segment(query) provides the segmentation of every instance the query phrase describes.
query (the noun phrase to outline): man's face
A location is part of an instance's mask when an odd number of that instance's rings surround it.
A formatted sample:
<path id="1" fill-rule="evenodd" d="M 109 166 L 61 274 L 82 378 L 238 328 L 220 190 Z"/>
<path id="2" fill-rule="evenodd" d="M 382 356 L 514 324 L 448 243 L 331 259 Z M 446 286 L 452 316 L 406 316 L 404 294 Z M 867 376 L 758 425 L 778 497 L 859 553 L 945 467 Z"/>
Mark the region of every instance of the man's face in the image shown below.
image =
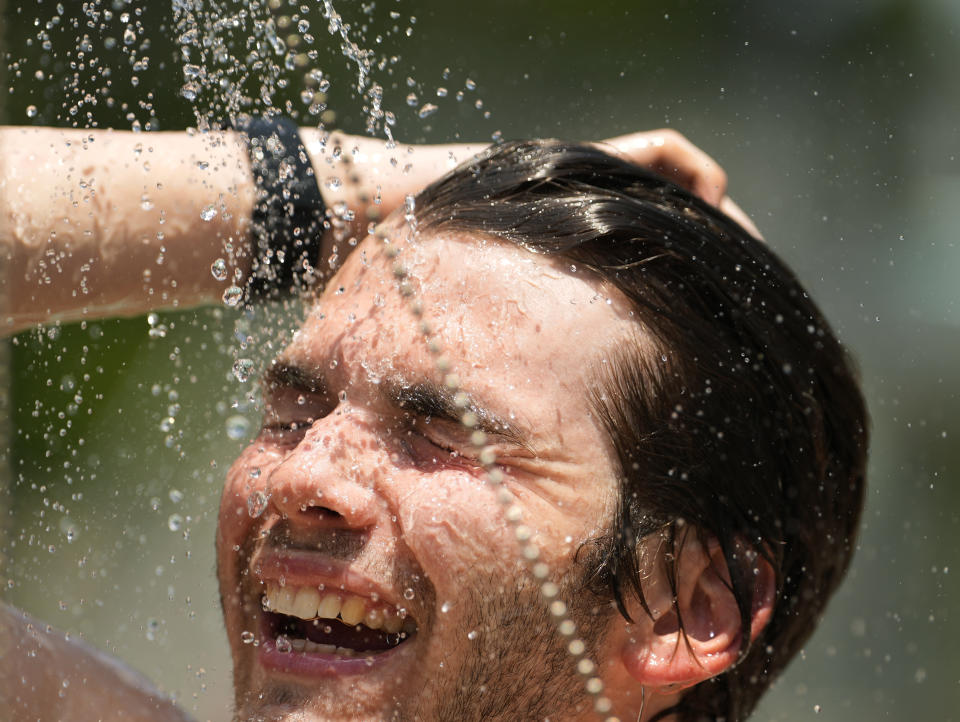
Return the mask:
<path id="1" fill-rule="evenodd" d="M 602 639 L 614 620 L 613 612 L 581 589 L 584 565 L 573 560 L 583 542 L 604 533 L 612 519 L 617 495 L 610 444 L 591 408 L 591 383 L 611 343 L 627 337 L 634 323 L 614 293 L 567 265 L 494 240 L 422 238 L 403 245 L 398 260 L 404 265 L 440 353 L 432 352 L 396 281 L 382 242 L 369 237 L 348 259 L 266 379 L 264 428 L 229 470 L 219 518 L 218 563 L 226 626 L 234 658 L 237 714 L 240 718 L 355 719 L 570 718 L 587 709 L 581 681 L 548 617 L 538 587 L 519 558 L 517 541 L 484 471 L 446 375 L 455 374 L 520 511 L 556 581 L 596 662 L 604 662 Z M 441 355 L 450 368 L 437 370 Z"/>

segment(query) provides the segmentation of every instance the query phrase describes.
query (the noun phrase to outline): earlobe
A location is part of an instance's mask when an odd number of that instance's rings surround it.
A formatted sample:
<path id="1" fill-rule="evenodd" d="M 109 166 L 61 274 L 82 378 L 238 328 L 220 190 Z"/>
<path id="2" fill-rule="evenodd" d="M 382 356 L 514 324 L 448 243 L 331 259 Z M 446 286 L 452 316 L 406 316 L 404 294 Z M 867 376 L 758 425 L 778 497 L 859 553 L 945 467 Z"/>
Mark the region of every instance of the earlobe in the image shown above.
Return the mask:
<path id="1" fill-rule="evenodd" d="M 646 687 L 665 694 L 674 693 L 717 675 L 734 665 L 738 659 L 742 641 L 740 612 L 730 586 L 730 576 L 723 553 L 714 539 L 705 543 L 692 533 L 680 543 L 676 571 L 676 606 L 668 591 L 667 574 L 663 568 L 644 581 L 644 591 L 655 617 L 633 626 L 625 639 L 621 652 L 621 660 L 631 677 Z M 753 640 L 767 624 L 772 613 L 776 588 L 775 572 L 767 560 L 743 546 L 738 558 L 750 561 L 755 582 L 749 634 Z"/>

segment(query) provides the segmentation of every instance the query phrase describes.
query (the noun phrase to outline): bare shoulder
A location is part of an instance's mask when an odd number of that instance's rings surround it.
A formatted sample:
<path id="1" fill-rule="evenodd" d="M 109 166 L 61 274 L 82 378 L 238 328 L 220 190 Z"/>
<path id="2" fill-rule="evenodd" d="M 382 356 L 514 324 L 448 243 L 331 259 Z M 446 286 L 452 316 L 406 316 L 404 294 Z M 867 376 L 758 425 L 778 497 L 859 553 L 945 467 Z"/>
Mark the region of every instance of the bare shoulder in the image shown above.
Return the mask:
<path id="1" fill-rule="evenodd" d="M 88 720 L 114 720 L 187 722 L 190 718 L 142 676 L 118 660 L 81 641 L 66 638 L 64 634 L 7 605 L 0 604 L 0 704 L 11 715 L 10 720 L 68 719 L 84 722 Z"/>

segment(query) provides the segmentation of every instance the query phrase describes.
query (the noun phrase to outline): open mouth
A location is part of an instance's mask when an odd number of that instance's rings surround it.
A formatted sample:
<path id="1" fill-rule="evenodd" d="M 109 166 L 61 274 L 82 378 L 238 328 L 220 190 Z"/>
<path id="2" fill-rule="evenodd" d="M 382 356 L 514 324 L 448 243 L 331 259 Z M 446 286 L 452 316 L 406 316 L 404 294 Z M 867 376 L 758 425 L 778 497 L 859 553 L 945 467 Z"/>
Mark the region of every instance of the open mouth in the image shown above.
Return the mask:
<path id="1" fill-rule="evenodd" d="M 371 656 L 387 652 L 410 640 L 417 632 L 416 622 L 403 610 L 372 599 L 343 592 L 322 592 L 316 587 L 280 586 L 269 582 L 262 597 L 264 613 L 264 632 L 273 643 L 278 652 L 339 657 Z"/>

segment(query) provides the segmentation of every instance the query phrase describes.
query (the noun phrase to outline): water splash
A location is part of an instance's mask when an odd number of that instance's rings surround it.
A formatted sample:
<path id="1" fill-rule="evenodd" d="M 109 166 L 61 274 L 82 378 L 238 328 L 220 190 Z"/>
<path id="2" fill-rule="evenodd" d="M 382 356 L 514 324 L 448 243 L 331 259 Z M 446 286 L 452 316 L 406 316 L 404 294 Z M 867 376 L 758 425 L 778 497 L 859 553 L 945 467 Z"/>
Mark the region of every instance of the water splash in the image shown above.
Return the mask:
<path id="1" fill-rule="evenodd" d="M 252 371 L 254 367 L 254 363 L 252 359 L 246 358 L 241 358 L 234 362 L 232 371 L 234 376 L 239 382 L 244 383 L 249 380 Z"/>

